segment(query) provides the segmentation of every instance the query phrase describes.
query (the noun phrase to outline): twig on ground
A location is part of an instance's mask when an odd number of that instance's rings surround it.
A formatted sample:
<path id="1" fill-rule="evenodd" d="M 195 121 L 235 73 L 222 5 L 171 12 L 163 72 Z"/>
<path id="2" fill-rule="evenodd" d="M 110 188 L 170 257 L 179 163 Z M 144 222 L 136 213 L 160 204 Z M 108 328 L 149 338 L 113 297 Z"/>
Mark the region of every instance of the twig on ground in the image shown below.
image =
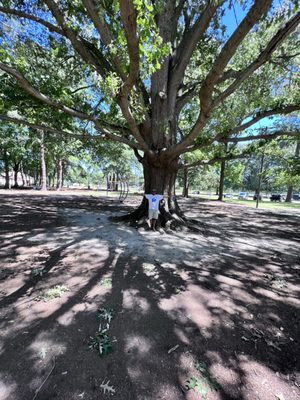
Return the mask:
<path id="1" fill-rule="evenodd" d="M 54 369 L 56 364 L 55 363 L 55 358 L 53 358 L 53 365 L 50 371 L 47 376 L 44 380 L 40 386 L 36 391 L 34 396 L 32 400 L 34 400 L 38 397 L 37 396 L 44 385 L 50 376 Z"/>
<path id="2" fill-rule="evenodd" d="M 172 353 L 173 351 L 178 350 L 176 349 L 180 346 L 178 344 L 176 345 L 170 349 L 168 350 L 168 354 Z"/>

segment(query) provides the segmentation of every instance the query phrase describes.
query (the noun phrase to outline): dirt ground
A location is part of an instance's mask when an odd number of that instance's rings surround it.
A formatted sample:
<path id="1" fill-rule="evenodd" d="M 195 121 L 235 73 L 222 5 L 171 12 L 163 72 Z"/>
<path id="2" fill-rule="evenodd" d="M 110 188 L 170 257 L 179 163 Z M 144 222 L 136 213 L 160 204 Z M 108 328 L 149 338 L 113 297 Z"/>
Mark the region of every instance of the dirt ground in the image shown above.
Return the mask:
<path id="1" fill-rule="evenodd" d="M 194 199 L 180 201 L 188 216 L 199 222 L 200 233 L 176 232 L 172 234 L 161 234 L 112 222 L 109 217 L 127 212 L 141 200 L 132 197 L 122 205 L 115 199 L 67 195 L 0 192 L 1 223 L 0 230 L 0 328 L 1 336 L 0 359 L 0 400 L 99 400 L 112 398 L 119 400 L 194 400 L 198 399 L 217 400 L 233 399 L 244 400 L 300 400 L 299 323 L 300 213 L 296 211 L 265 211 L 214 202 L 200 202 Z M 96 349 L 89 349 L 90 340 L 99 329 L 98 308 L 115 311 L 109 326 L 108 334 L 113 350 L 102 358 Z M 60 297 L 49 299 L 46 292 L 58 284 L 66 288 Z"/>

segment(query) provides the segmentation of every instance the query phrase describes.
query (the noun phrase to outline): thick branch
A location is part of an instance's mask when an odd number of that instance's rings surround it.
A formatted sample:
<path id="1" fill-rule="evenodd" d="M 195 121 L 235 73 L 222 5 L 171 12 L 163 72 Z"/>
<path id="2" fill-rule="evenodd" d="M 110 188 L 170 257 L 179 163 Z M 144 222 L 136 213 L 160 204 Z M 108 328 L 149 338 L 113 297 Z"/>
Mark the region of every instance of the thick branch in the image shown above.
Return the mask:
<path id="1" fill-rule="evenodd" d="M 64 36 L 65 35 L 62 29 L 44 20 L 43 19 L 32 15 L 19 10 L 12 9 L 7 7 L 0 7 L 0 12 L 11 15 L 13 15 L 30 20 L 34 21 L 48 28 L 50 32 L 55 32 L 59 34 Z"/>
<path id="2" fill-rule="evenodd" d="M 237 50 L 239 46 L 250 31 L 272 4 L 272 0 L 256 0 L 254 4 L 240 24 L 224 46 L 219 55 L 216 59 L 210 71 L 205 79 L 200 91 L 201 111 L 205 114 L 209 114 L 211 106 L 212 96 L 213 90 L 215 85 L 220 78 L 226 66 Z"/>
<path id="3" fill-rule="evenodd" d="M 217 156 L 209 160 L 199 160 L 194 162 L 190 164 L 185 164 L 180 167 L 181 168 L 185 168 L 189 169 L 194 168 L 198 166 L 212 165 L 219 162 L 231 160 L 236 159 L 241 159 L 246 157 L 250 155 L 250 151 L 245 151 L 239 154 L 233 154 L 233 153 L 226 156 Z"/>
<path id="4" fill-rule="evenodd" d="M 265 133 L 254 135 L 245 136 L 239 137 L 228 138 L 223 142 L 228 143 L 236 143 L 246 141 L 259 140 L 257 139 L 272 140 L 278 138 L 276 137 L 285 136 L 289 136 L 300 137 L 300 130 L 287 131 L 285 130 L 279 130 L 272 133 Z"/>
<path id="5" fill-rule="evenodd" d="M 247 129 L 263 118 L 278 114 L 282 115 L 292 113 L 296 111 L 300 110 L 300 105 L 296 104 L 297 105 L 290 105 L 282 107 L 275 108 L 271 110 L 263 111 L 258 112 L 251 120 L 246 123 L 239 125 L 232 129 L 220 133 L 211 138 L 209 141 L 205 141 L 204 143 L 187 147 L 183 150 L 182 154 L 195 151 L 206 147 L 210 145 L 214 142 L 217 141 L 226 143 L 229 136 L 237 133 Z M 258 139 L 261 138 L 257 136 L 251 135 Z"/>
<path id="6" fill-rule="evenodd" d="M 105 20 L 102 15 L 98 13 L 96 4 L 94 0 L 82 0 L 82 2 L 87 11 L 87 12 L 99 34 L 104 45 L 109 49 L 109 47 L 113 42 L 113 37 Z M 123 73 L 122 63 L 118 56 L 110 52 L 110 57 L 113 63 L 113 65 L 119 75 L 124 82 L 126 78 L 124 71 Z"/>
<path id="7" fill-rule="evenodd" d="M 252 75 L 254 71 L 270 60 L 271 56 L 274 52 L 290 33 L 295 30 L 298 25 L 300 21 L 300 12 L 299 12 L 287 22 L 284 27 L 280 29 L 270 41 L 264 50 L 260 54 L 247 68 L 240 72 L 238 74 L 234 82 L 219 96 L 215 99 L 213 103 L 213 107 L 215 107 L 223 101 L 239 87 L 246 79 Z"/>
<path id="8" fill-rule="evenodd" d="M 127 78 L 122 91 L 122 95 L 127 96 L 130 92 L 132 88 L 136 83 L 138 79 L 139 75 L 139 38 L 137 34 L 137 13 L 134 7 L 132 0 L 119 0 L 120 7 L 121 17 L 123 23 L 128 52 L 129 58 L 129 74 Z"/>
<path id="9" fill-rule="evenodd" d="M 0 63 L 0 69 L 4 71 L 17 80 L 18 85 L 24 89 L 28 93 L 34 97 L 38 100 L 44 103 L 62 111 L 72 116 L 72 117 L 76 117 L 85 120 L 89 120 L 93 121 L 94 118 L 86 114 L 76 110 L 72 108 L 67 107 L 51 99 L 47 96 L 43 94 L 33 87 L 26 78 L 25 78 L 16 70 L 1 62 Z"/>
<path id="10" fill-rule="evenodd" d="M 230 130 L 227 134 L 234 134 L 243 131 L 253 125 L 257 122 L 264 118 L 279 114 L 281 115 L 285 114 L 289 114 L 300 110 L 300 104 L 296 105 L 290 105 L 269 110 L 263 111 L 258 112 L 251 120 L 234 128 Z M 220 135 L 224 137 L 224 133 Z"/>
<path id="11" fill-rule="evenodd" d="M 106 76 L 108 70 L 110 70 L 109 65 L 107 61 L 95 46 L 79 36 L 75 31 L 70 28 L 66 22 L 63 14 L 54 0 L 44 0 L 58 24 L 62 29 L 66 36 L 70 41 L 74 48 L 86 63 L 90 65 L 95 67 L 98 73 L 102 76 Z"/>
<path id="12" fill-rule="evenodd" d="M 47 96 L 43 94 L 33 87 L 19 72 L 3 63 L 0 62 L 0 69 L 6 72 L 17 80 L 18 85 L 24 89 L 25 91 L 38 100 L 48 105 L 60 110 L 69 115 L 73 117 L 78 118 L 82 120 L 86 120 L 91 121 L 97 125 L 97 127 L 103 129 L 101 126 L 101 122 L 96 118 L 90 115 L 81 112 L 72 108 L 67 107 L 53 100 Z M 132 134 L 135 138 L 139 144 L 139 146 L 129 140 L 125 143 L 132 147 L 138 147 L 147 152 L 148 147 L 144 140 L 141 136 L 137 126 L 130 112 L 129 107 L 127 100 L 124 98 L 122 98 L 124 104 L 121 107 L 124 115 L 129 125 Z M 106 135 L 112 135 L 108 132 L 105 132 Z"/>
<path id="13" fill-rule="evenodd" d="M 70 132 L 65 131 L 63 130 L 57 129 L 41 124 L 32 123 L 22 118 L 12 117 L 11 117 L 7 115 L 0 114 L 0 118 L 1 120 L 20 125 L 24 125 L 38 130 L 41 130 L 65 136 L 80 138 L 84 137 L 83 136 Z M 100 134 L 99 136 L 93 136 L 93 138 L 100 138 Z"/>
<path id="14" fill-rule="evenodd" d="M 182 80 L 187 66 L 196 47 L 203 35 L 207 29 L 212 18 L 218 8 L 224 1 L 209 1 L 208 4 L 204 10 L 200 15 L 194 24 L 191 29 L 187 30 L 184 34 L 181 42 L 178 48 L 174 63 L 175 64 L 171 79 L 171 86 L 178 86 Z"/>
<path id="15" fill-rule="evenodd" d="M 269 8 L 273 0 L 256 0 L 254 4 L 249 11 L 246 16 L 240 24 L 224 46 L 203 83 L 199 93 L 201 104 L 201 111 L 199 116 L 189 135 L 180 143 L 170 148 L 166 153 L 173 156 L 180 154 L 187 146 L 191 145 L 200 132 L 204 127 L 209 117 L 212 110 L 212 95 L 215 85 L 220 78 L 226 66 L 235 53 L 238 47 L 252 28 L 258 22 L 261 17 Z"/>
<path id="16" fill-rule="evenodd" d="M 49 132 L 55 134 L 61 135 L 66 137 L 70 137 L 78 139 L 87 139 L 91 140 L 108 139 L 125 144 L 136 150 L 141 148 L 137 143 L 135 143 L 124 137 L 116 135 L 107 131 L 102 128 L 99 124 L 95 123 L 96 130 L 101 134 L 97 135 L 90 135 L 85 133 L 87 132 L 82 132 L 82 134 L 78 134 L 57 129 L 41 124 L 32 123 L 22 118 L 10 117 L 6 115 L 0 114 L 0 119 L 8 122 L 20 125 L 24 125 L 32 128 Z"/>

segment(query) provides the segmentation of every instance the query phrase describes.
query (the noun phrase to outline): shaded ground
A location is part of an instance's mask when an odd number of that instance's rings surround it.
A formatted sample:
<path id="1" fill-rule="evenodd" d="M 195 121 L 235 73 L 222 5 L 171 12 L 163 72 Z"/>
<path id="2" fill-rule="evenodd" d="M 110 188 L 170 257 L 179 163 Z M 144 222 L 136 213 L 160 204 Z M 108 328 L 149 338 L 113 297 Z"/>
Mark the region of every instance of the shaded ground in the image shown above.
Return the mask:
<path id="1" fill-rule="evenodd" d="M 300 398 L 299 347 L 299 325 L 300 213 L 294 212 L 258 211 L 240 206 L 193 200 L 182 202 L 182 206 L 191 217 L 200 222 L 202 234 L 175 233 L 171 235 L 149 232 L 110 222 L 109 217 L 129 209 L 137 199 L 130 199 L 121 206 L 116 200 L 70 196 L 0 195 L 1 218 L 0 281 L 1 330 L 0 399 L 29 400 L 33 399 L 90 400 L 106 399 L 113 397 L 100 386 L 109 380 L 115 391 L 113 398 L 118 400 L 201 399 L 208 388 L 207 399 L 295 400 Z M 102 359 L 95 350 L 89 350 L 89 340 L 98 330 L 97 311 L 99 307 L 116 310 L 110 325 L 109 335 L 113 351 Z M 56 285 L 65 285 L 68 290 L 61 297 L 45 302 L 42 296 Z M 187 391 L 186 383 L 192 377 L 199 386 Z"/>

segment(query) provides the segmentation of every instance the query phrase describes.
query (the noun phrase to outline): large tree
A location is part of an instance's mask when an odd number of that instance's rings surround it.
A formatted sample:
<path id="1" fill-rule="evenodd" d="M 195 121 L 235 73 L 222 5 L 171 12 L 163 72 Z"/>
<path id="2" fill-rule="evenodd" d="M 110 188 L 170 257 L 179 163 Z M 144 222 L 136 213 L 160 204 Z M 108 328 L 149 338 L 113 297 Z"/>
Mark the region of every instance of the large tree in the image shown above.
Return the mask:
<path id="1" fill-rule="evenodd" d="M 86 123 L 91 127 L 89 134 L 125 144 L 132 148 L 143 167 L 146 193 L 155 187 L 157 191 L 168 195 L 168 201 L 162 212 L 163 222 L 172 218 L 170 211 L 178 210 L 172 199 L 178 170 L 183 167 L 182 155 L 203 148 L 213 148 L 216 143 L 236 143 L 257 138 L 240 136 L 247 128 L 266 117 L 299 111 L 299 33 L 296 29 L 300 20 L 296 1 L 291 1 L 288 5 L 277 10 L 272 5 L 272 0 L 239 1 L 205 0 L 109 0 L 73 0 L 17 1 L 1 1 L 0 11 L 3 21 L 2 46 L 0 69 L 9 77 L 6 84 L 12 87 L 15 83 L 37 101 L 55 112 L 75 119 L 79 130 L 86 132 Z M 21 48 L 31 44 L 52 67 L 42 75 L 35 73 L 38 67 L 24 50 L 22 59 L 17 62 L 14 51 L 16 40 Z M 56 91 L 46 83 L 59 73 L 67 62 L 73 63 L 78 85 L 69 80 Z M 230 9 L 238 3 L 243 5 L 243 14 L 233 30 L 226 22 Z M 145 200 L 132 217 L 141 217 L 146 211 Z M 47 129 L 58 129 L 47 117 Z M 259 136 L 280 135 L 280 132 L 264 132 Z M 23 123 L 34 123 L 32 119 L 23 118 Z M 3 109 L 9 102 L 4 97 Z M 61 134 L 70 134 L 69 130 Z M 300 134 L 295 130 L 291 134 Z"/>

